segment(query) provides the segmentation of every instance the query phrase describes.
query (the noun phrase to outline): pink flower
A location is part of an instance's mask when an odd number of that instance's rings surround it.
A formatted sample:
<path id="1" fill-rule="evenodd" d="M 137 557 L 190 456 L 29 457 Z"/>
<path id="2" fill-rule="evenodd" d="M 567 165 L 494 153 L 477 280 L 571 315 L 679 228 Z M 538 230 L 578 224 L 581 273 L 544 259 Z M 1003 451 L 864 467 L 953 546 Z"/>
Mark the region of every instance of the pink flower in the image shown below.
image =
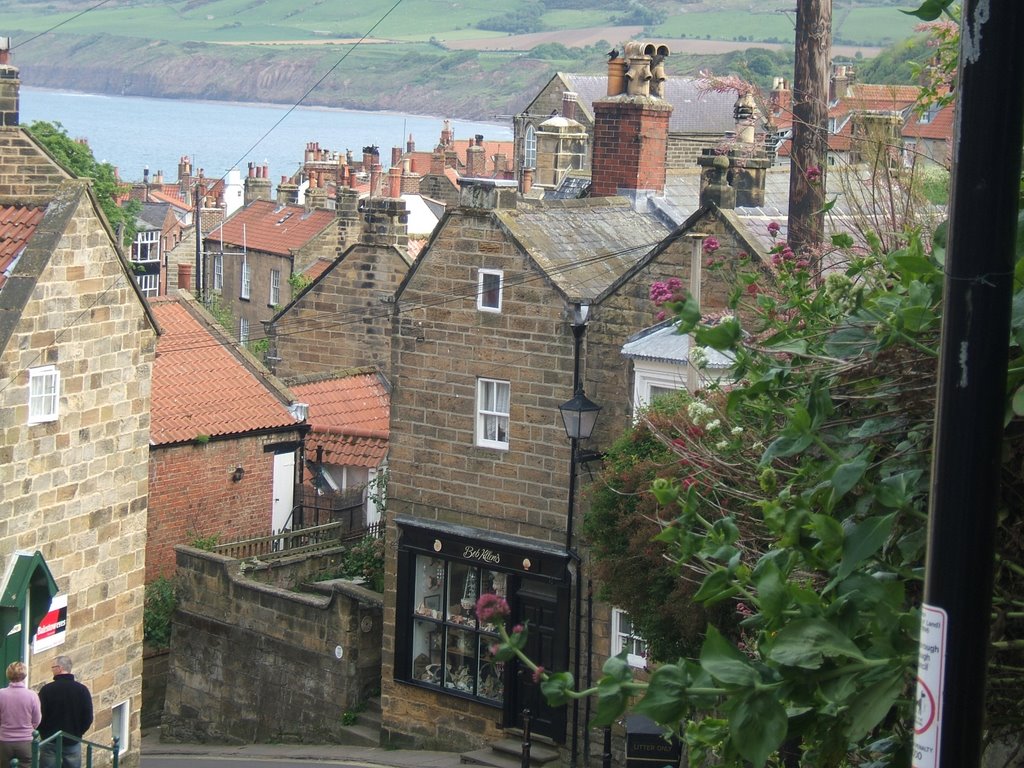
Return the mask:
<path id="1" fill-rule="evenodd" d="M 666 282 L 653 282 L 650 288 L 649 295 L 651 300 L 656 306 L 660 306 L 671 299 L 673 295 L 673 291 Z"/>
<path id="2" fill-rule="evenodd" d="M 492 644 L 489 648 L 489 654 L 496 657 L 500 650 L 500 646 L 497 644 Z"/>
<path id="3" fill-rule="evenodd" d="M 756 296 L 760 293 L 760 289 L 758 287 L 756 283 L 750 283 L 746 288 L 746 293 L 751 296 Z"/>
<path id="4" fill-rule="evenodd" d="M 781 249 L 781 255 L 782 259 L 786 261 L 790 261 L 794 259 L 795 255 L 790 246 L 786 245 Z"/>
<path id="5" fill-rule="evenodd" d="M 717 261 L 713 258 L 708 258 L 705 262 L 705 267 L 709 268 L 713 266 L 716 262 Z"/>
<path id="6" fill-rule="evenodd" d="M 679 290 L 682 286 L 682 282 L 680 278 L 676 277 L 670 277 L 665 283 L 668 289 L 674 292 Z"/>
<path id="7" fill-rule="evenodd" d="M 485 593 L 478 599 L 475 610 L 478 619 L 482 622 L 491 622 L 497 619 L 501 619 L 509 615 L 510 611 L 507 601 L 504 598 L 492 593 Z"/>
<path id="8" fill-rule="evenodd" d="M 533 673 L 533 682 L 538 685 L 542 680 L 545 673 L 545 670 L 543 666 L 538 666 Z"/>
<path id="9" fill-rule="evenodd" d="M 666 319 L 667 315 L 668 314 L 664 311 L 659 311 L 656 316 L 656 321 L 660 322 Z"/>
<path id="10" fill-rule="evenodd" d="M 816 182 L 821 179 L 822 175 L 821 167 L 817 166 L 812 166 L 807 169 L 805 174 L 807 181 L 812 183 Z"/>
<path id="11" fill-rule="evenodd" d="M 514 634 L 518 634 L 523 632 L 525 627 L 521 624 L 516 624 L 512 629 L 512 633 Z"/>
<path id="12" fill-rule="evenodd" d="M 781 228 L 778 222 L 772 221 L 767 226 L 767 230 L 770 236 L 773 238 L 777 236 Z"/>
<path id="13" fill-rule="evenodd" d="M 713 236 L 706 237 L 703 242 L 703 250 L 709 254 L 719 249 L 720 245 L 719 241 Z"/>

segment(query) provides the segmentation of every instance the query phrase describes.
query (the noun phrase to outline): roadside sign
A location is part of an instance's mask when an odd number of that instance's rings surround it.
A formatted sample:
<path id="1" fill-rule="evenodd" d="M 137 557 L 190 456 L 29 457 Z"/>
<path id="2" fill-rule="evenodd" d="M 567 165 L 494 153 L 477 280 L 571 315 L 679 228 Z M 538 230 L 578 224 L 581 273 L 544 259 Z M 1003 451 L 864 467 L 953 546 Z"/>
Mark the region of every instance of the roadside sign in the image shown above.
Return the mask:
<path id="1" fill-rule="evenodd" d="M 938 768 L 942 715 L 941 706 L 944 675 L 947 627 L 948 617 L 944 610 L 926 604 L 922 606 L 916 698 L 913 752 L 913 768 Z"/>

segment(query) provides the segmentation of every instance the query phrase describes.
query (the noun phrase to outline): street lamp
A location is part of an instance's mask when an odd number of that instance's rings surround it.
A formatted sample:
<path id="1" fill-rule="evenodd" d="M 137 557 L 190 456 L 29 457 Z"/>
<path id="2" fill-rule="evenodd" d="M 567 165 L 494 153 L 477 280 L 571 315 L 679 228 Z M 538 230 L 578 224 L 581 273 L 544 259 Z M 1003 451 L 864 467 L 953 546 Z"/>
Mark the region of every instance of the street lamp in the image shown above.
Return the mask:
<path id="1" fill-rule="evenodd" d="M 588 439 L 593 432 L 601 407 L 584 395 L 580 369 L 581 346 L 589 313 L 589 304 L 579 303 L 574 305 L 572 328 L 574 343 L 573 397 L 559 408 L 566 434 L 570 441 L 570 471 L 568 493 L 566 540 L 566 549 L 576 562 L 575 604 L 576 608 L 574 678 L 580 680 L 582 585 L 581 561 L 573 548 L 573 532 L 577 469 L 579 458 L 578 444 L 580 439 Z M 571 765 L 576 768 L 578 761 L 579 702 L 574 699 Z"/>

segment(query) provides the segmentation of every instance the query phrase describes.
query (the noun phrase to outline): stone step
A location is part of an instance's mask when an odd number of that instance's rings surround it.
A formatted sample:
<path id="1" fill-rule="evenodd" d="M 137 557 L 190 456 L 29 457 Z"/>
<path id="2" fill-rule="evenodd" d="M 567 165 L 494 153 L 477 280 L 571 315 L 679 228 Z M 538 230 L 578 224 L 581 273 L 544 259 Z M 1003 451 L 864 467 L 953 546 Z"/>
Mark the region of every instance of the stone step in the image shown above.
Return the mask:
<path id="1" fill-rule="evenodd" d="M 380 746 L 380 726 L 368 726 L 361 724 L 348 726 L 342 726 L 339 733 L 339 743 L 344 745 L 355 746 L 376 747 Z"/>
<path id="2" fill-rule="evenodd" d="M 460 754 L 461 763 L 486 766 L 492 768 L 521 768 L 522 762 L 522 742 L 514 739 L 503 739 L 493 743 L 490 747 Z M 532 742 L 530 752 L 530 764 L 532 768 L 541 768 L 549 763 L 559 760 L 560 756 L 558 751 L 552 747 Z"/>

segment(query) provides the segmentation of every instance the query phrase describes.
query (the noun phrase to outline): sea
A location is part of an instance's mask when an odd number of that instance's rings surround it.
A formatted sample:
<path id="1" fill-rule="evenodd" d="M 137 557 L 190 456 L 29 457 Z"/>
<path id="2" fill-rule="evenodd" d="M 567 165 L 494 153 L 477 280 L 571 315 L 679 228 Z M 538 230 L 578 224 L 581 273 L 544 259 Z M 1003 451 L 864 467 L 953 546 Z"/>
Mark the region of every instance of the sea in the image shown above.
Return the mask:
<path id="1" fill-rule="evenodd" d="M 335 152 L 351 151 L 361 161 L 363 146 L 378 146 L 383 168 L 389 167 L 392 147 L 404 147 L 411 134 L 418 150 L 428 150 L 437 145 L 445 118 L 385 112 L 369 112 L 328 108 L 115 96 L 68 92 L 21 86 L 20 121 L 24 126 L 36 120 L 60 123 L 72 138 L 87 140 L 96 160 L 111 163 L 125 181 L 140 181 L 147 167 L 152 175 L 162 170 L 166 181 L 175 182 L 180 157 L 189 156 L 194 173 L 201 169 L 208 178 L 219 178 L 235 167 L 245 175 L 249 162 L 268 166 L 270 180 L 294 173 L 302 163 L 307 142 L 318 142 L 321 148 Z M 483 134 L 485 142 L 512 139 L 512 125 L 448 119 L 457 140 Z"/>

